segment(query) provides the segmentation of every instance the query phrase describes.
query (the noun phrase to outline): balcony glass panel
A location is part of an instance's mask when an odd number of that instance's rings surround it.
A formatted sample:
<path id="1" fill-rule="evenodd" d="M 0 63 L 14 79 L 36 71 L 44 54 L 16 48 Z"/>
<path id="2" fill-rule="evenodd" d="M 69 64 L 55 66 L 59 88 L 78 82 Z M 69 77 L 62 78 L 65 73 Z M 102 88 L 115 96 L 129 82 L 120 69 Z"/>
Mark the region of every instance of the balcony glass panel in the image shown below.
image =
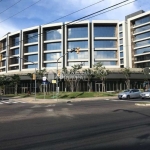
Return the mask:
<path id="1" fill-rule="evenodd" d="M 80 51 L 80 53 L 78 55 L 76 52 L 68 53 L 68 59 L 88 59 L 88 51 Z"/>
<path id="2" fill-rule="evenodd" d="M 149 25 L 143 26 L 135 29 L 134 32 L 135 33 L 141 32 L 147 30 L 149 30 L 150 28 L 150 23 Z"/>
<path id="3" fill-rule="evenodd" d="M 57 67 L 57 63 L 46 63 L 45 62 L 44 67 Z M 62 67 L 62 63 L 58 63 L 58 67 Z"/>
<path id="4" fill-rule="evenodd" d="M 120 63 L 123 64 L 124 63 L 124 59 L 120 59 Z"/>
<path id="5" fill-rule="evenodd" d="M 87 62 L 69 62 L 68 61 L 67 66 L 72 66 L 82 64 L 82 66 L 88 66 L 89 63 Z"/>
<path id="6" fill-rule="evenodd" d="M 145 16 L 145 17 L 135 20 L 135 24 L 134 25 L 136 26 L 146 23 L 150 21 L 150 16 Z"/>
<path id="7" fill-rule="evenodd" d="M 46 30 L 45 33 L 45 40 L 57 40 L 61 39 L 62 30 L 60 29 L 54 29 L 50 30 Z"/>
<path id="8" fill-rule="evenodd" d="M 122 31 L 122 25 L 123 24 L 119 25 L 119 31 Z"/>
<path id="9" fill-rule="evenodd" d="M 137 62 L 138 61 L 150 60 L 150 54 L 146 55 L 140 56 L 138 56 L 135 58 Z"/>
<path id="10" fill-rule="evenodd" d="M 124 50 L 123 49 L 123 45 L 120 46 L 120 51 Z"/>
<path id="11" fill-rule="evenodd" d="M 38 61 L 38 55 L 36 54 L 37 55 L 32 55 L 26 56 L 25 60 L 26 58 L 27 60 L 32 62 L 37 61 Z M 25 62 L 27 62 L 26 60 Z"/>
<path id="12" fill-rule="evenodd" d="M 120 57 L 123 57 L 123 52 L 120 52 Z"/>
<path id="13" fill-rule="evenodd" d="M 25 52 L 26 53 L 38 52 L 38 45 L 35 45 L 31 46 L 27 46 Z"/>
<path id="14" fill-rule="evenodd" d="M 116 40 L 98 40 L 94 41 L 94 47 L 97 48 L 116 48 Z"/>
<path id="15" fill-rule="evenodd" d="M 135 35 L 134 40 L 137 40 L 145 38 L 150 37 L 150 32 L 145 32 L 147 33 L 138 34 L 140 35 Z"/>
<path id="16" fill-rule="evenodd" d="M 123 32 L 119 33 L 119 37 L 122 38 L 123 37 L 123 33 L 121 33 Z"/>
<path id="17" fill-rule="evenodd" d="M 61 43 L 59 42 L 55 43 L 49 43 L 45 44 L 45 50 L 61 50 Z"/>
<path id="18" fill-rule="evenodd" d="M 19 53 L 19 48 L 15 48 L 17 49 L 12 49 L 12 55 L 18 55 Z"/>
<path id="19" fill-rule="evenodd" d="M 38 42 L 38 35 L 39 37 L 38 32 L 35 32 L 33 33 L 26 34 L 26 40 L 27 42 L 26 43 Z"/>
<path id="20" fill-rule="evenodd" d="M 68 49 L 76 48 L 77 47 L 84 48 L 88 48 L 88 41 L 75 41 L 71 42 L 68 42 Z"/>
<path id="21" fill-rule="evenodd" d="M 12 37 L 12 46 L 18 46 L 20 41 L 19 40 L 19 36 L 17 37 Z"/>
<path id="22" fill-rule="evenodd" d="M 97 59 L 107 59 L 116 58 L 117 56 L 116 55 L 116 51 L 94 51 L 94 58 Z"/>
<path id="23" fill-rule="evenodd" d="M 13 66 L 15 67 L 10 67 L 10 70 L 18 70 L 19 68 L 19 66 Z"/>
<path id="24" fill-rule="evenodd" d="M 68 38 L 87 38 L 88 36 L 88 27 L 69 27 L 68 30 Z"/>
<path id="25" fill-rule="evenodd" d="M 3 60 L 2 62 L 2 66 L 6 66 L 6 60 Z"/>
<path id="26" fill-rule="evenodd" d="M 101 63 L 105 66 L 110 66 L 117 65 L 117 62 L 115 61 L 101 61 Z M 96 64 L 98 62 L 93 62 Z"/>
<path id="27" fill-rule="evenodd" d="M 138 42 L 135 43 L 135 47 L 138 47 L 148 45 L 150 44 L 150 39 L 148 40 L 146 40 Z"/>
<path id="28" fill-rule="evenodd" d="M 140 54 L 150 52 L 150 47 L 145 47 L 147 48 L 143 48 L 135 50 L 135 54 Z"/>
<path id="29" fill-rule="evenodd" d="M 46 53 L 48 54 L 44 54 L 44 61 L 49 61 L 54 60 L 58 61 L 57 60 L 61 55 L 61 53 Z"/>
<path id="30" fill-rule="evenodd" d="M 28 67 L 29 69 L 34 68 L 34 69 L 39 67 L 38 66 L 36 63 L 36 65 L 32 64 L 28 65 L 26 65 L 24 66 L 26 70 Z"/>
<path id="31" fill-rule="evenodd" d="M 94 37 L 115 37 L 115 34 L 116 26 L 108 26 L 102 25 L 104 26 L 95 26 L 94 29 Z"/>
<path id="32" fill-rule="evenodd" d="M 141 68 L 150 67 L 150 62 L 144 62 L 146 63 L 141 63 L 135 64 L 136 69 L 137 68 Z"/>
<path id="33" fill-rule="evenodd" d="M 5 50 L 6 48 L 6 41 L 2 41 L 2 50 Z"/>
<path id="34" fill-rule="evenodd" d="M 120 39 L 120 44 L 123 44 L 123 39 Z"/>
<path id="35" fill-rule="evenodd" d="M 19 58 L 11 58 L 11 64 L 18 64 L 19 62 Z"/>

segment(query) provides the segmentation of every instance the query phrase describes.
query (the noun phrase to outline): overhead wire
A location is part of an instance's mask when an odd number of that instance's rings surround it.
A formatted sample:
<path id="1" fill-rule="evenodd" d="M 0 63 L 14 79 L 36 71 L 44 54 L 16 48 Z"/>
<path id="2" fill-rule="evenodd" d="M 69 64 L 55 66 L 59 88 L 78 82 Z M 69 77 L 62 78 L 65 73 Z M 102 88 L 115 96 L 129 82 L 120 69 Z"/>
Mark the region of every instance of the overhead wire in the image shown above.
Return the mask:
<path id="1" fill-rule="evenodd" d="M 23 0 L 20 0 L 18 1 L 4 10 L 1 12 L 0 13 L 1 14 L 13 7 L 21 1 Z M 3 0 L 0 1 L 1 2 Z"/>
<path id="2" fill-rule="evenodd" d="M 42 0 L 39 0 L 34 3 L 30 5 L 22 10 L 11 16 L 5 19 L 0 22 L 1 23 L 17 15 L 22 12 L 31 7 L 40 1 Z"/>
<path id="3" fill-rule="evenodd" d="M 86 17 L 91 16 L 92 19 L 92 16 L 91 15 L 95 14 L 102 11 L 101 9 L 100 11 L 95 12 L 85 16 L 85 17 L 82 17 L 80 18 L 70 22 L 62 25 L 63 26 L 70 25 L 68 24 L 74 25 L 71 23 L 76 22 L 79 20 L 80 23 L 81 19 L 87 19 Z M 116 4 L 111 6 L 104 9 L 103 10 L 105 10 L 118 5 L 126 2 L 130 0 L 127 0 L 120 3 L 118 3 Z M 42 33 L 35 35 L 27 39 L 31 39 L 38 36 L 44 34 Z M 25 40 L 21 40 L 16 43 L 19 43 Z M 49 31 L 52 32 L 56 30 L 54 30 Z M 8 45 L 6 47 L 10 46 L 12 45 Z M 110 11 L 112 10 L 109 10 L 106 12 Z M 130 2 L 132 3 L 135 1 Z M 119 8 L 120 6 L 116 7 Z M 2 48 L 1 46 L 0 49 Z M 134 0 L 136 1 L 138 0 Z M 115 7 L 114 9 L 116 9 Z M 100 15 L 99 13 L 98 15 Z M 122 7 L 123 6 L 121 6 L 121 7 Z M 104 11 L 104 13 L 105 13 L 105 12 Z M 84 20 L 82 20 L 82 21 L 83 21 Z"/>

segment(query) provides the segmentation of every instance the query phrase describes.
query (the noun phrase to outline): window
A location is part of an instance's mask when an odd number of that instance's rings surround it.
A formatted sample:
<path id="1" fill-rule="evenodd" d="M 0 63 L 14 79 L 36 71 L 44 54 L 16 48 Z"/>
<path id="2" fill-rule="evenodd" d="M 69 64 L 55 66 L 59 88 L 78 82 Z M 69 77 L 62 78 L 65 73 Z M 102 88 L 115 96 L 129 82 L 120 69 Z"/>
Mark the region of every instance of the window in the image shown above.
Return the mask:
<path id="1" fill-rule="evenodd" d="M 19 44 L 19 36 L 15 37 L 12 37 L 12 46 L 18 46 Z"/>
<path id="2" fill-rule="evenodd" d="M 140 54 L 150 52 L 150 47 L 145 47 L 147 48 L 143 48 L 135 50 L 135 54 Z"/>
<path id="3" fill-rule="evenodd" d="M 45 44 L 45 50 L 61 50 L 61 43 L 59 42 L 55 43 L 51 43 Z"/>
<path id="4" fill-rule="evenodd" d="M 101 63 L 105 66 L 109 66 L 116 65 L 118 63 L 115 61 L 101 61 Z M 96 61 L 95 64 L 97 63 Z"/>
<path id="5" fill-rule="evenodd" d="M 120 44 L 123 44 L 123 39 L 120 39 Z"/>
<path id="6" fill-rule="evenodd" d="M 10 70 L 18 70 L 19 68 L 19 66 L 13 66 L 15 67 L 10 67 Z"/>
<path id="7" fill-rule="evenodd" d="M 54 29 L 46 30 L 45 33 L 45 40 L 56 40 L 61 39 L 62 30 L 58 28 L 59 29 Z"/>
<path id="8" fill-rule="evenodd" d="M 61 55 L 61 53 L 47 53 L 49 54 L 45 54 L 44 57 L 44 61 L 46 61 L 57 60 Z"/>
<path id="9" fill-rule="evenodd" d="M 150 37 L 150 32 L 145 32 L 147 33 L 138 34 L 140 35 L 135 35 L 134 40 L 138 40 L 144 38 Z"/>
<path id="10" fill-rule="evenodd" d="M 26 43 L 38 42 L 38 32 L 34 32 L 32 33 L 26 34 Z"/>
<path id="11" fill-rule="evenodd" d="M 120 46 L 120 51 L 124 50 L 123 49 L 123 45 Z"/>
<path id="12" fill-rule="evenodd" d="M 97 48 L 116 48 L 116 40 L 98 40 L 94 41 L 94 47 Z"/>
<path id="13" fill-rule="evenodd" d="M 33 69 L 38 68 L 38 67 L 37 63 L 36 65 L 32 64 L 28 65 L 25 65 L 25 67 L 24 65 L 25 69 L 30 68 L 35 68 Z"/>
<path id="14" fill-rule="evenodd" d="M 68 65 L 69 66 L 80 65 L 84 66 L 88 66 L 89 63 L 85 61 L 83 62 L 68 62 L 67 66 Z"/>
<path id="15" fill-rule="evenodd" d="M 45 62 L 44 67 L 57 67 L 57 63 L 46 63 Z M 58 63 L 58 67 L 61 67 L 62 63 Z"/>
<path id="16" fill-rule="evenodd" d="M 80 51 L 80 54 L 75 53 L 77 52 L 68 53 L 68 59 L 88 59 L 88 51 Z"/>
<path id="17" fill-rule="evenodd" d="M 68 38 L 87 38 L 88 36 L 88 27 L 68 27 Z"/>
<path id="18" fill-rule="evenodd" d="M 6 66 L 6 60 L 3 60 L 2 62 L 2 66 Z"/>
<path id="19" fill-rule="evenodd" d="M 107 25 L 100 25 L 102 26 L 98 25 L 100 26 L 95 26 L 94 29 L 94 37 L 115 37 L 115 35 L 116 25 L 109 26 Z"/>
<path id="20" fill-rule="evenodd" d="M 88 41 L 72 41 L 74 42 L 70 41 L 72 42 L 68 42 L 68 49 L 76 48 L 77 47 L 84 48 L 88 48 Z"/>
<path id="21" fill-rule="evenodd" d="M 119 31 L 122 31 L 122 25 L 123 24 L 119 25 Z"/>
<path id="22" fill-rule="evenodd" d="M 12 55 L 18 55 L 19 53 L 19 48 L 15 48 L 17 49 L 12 49 Z"/>
<path id="23" fill-rule="evenodd" d="M 146 23 L 150 21 L 150 16 L 145 16 L 145 17 L 135 20 L 135 25 L 134 23 L 135 26 L 140 25 Z"/>
<path id="24" fill-rule="evenodd" d="M 38 55 L 36 54 L 37 55 L 32 55 L 26 56 L 25 60 L 26 59 L 29 61 L 35 62 L 33 61 L 38 61 Z"/>
<path id="25" fill-rule="evenodd" d="M 123 52 L 120 52 L 120 57 L 123 57 Z"/>
<path id="26" fill-rule="evenodd" d="M 123 64 L 124 62 L 124 60 L 122 59 L 120 59 L 120 63 Z"/>
<path id="27" fill-rule="evenodd" d="M 6 40 L 2 41 L 2 50 L 5 50 L 6 48 Z"/>
<path id="28" fill-rule="evenodd" d="M 148 45 L 150 44 L 150 40 L 146 40 L 138 42 L 135 43 L 135 47 L 138 47 Z"/>
<path id="29" fill-rule="evenodd" d="M 35 45 L 31 46 L 27 46 L 25 52 L 26 53 L 38 52 L 38 45 Z"/>
<path id="30" fill-rule="evenodd" d="M 119 37 L 122 38 L 123 37 L 123 33 L 121 33 L 123 32 L 119 33 Z"/>
<path id="31" fill-rule="evenodd" d="M 18 64 L 19 62 L 19 58 L 11 58 L 11 64 Z"/>
<path id="32" fill-rule="evenodd" d="M 147 26 L 143 26 L 135 29 L 134 32 L 135 33 L 141 32 L 147 30 L 149 30 L 150 29 L 150 25 L 145 25 Z"/>
<path id="33" fill-rule="evenodd" d="M 112 58 L 116 58 L 117 56 L 116 55 L 116 51 L 94 51 L 94 58 L 96 59 L 100 59 L 109 58 L 107 59 Z"/>

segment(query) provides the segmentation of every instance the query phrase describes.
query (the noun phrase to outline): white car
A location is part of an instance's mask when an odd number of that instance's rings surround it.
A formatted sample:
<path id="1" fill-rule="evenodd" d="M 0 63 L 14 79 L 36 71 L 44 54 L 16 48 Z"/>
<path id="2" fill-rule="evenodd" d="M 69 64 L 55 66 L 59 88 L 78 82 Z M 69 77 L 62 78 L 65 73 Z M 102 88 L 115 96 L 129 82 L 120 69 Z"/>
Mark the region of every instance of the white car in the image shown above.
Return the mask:
<path id="1" fill-rule="evenodd" d="M 126 90 L 118 94 L 118 98 L 121 99 L 125 99 L 136 98 L 140 98 L 141 91 L 137 89 L 128 89 L 130 90 Z"/>
<path id="2" fill-rule="evenodd" d="M 140 95 L 142 99 L 149 98 L 150 98 L 150 89 L 149 89 L 146 91 L 141 93 Z"/>

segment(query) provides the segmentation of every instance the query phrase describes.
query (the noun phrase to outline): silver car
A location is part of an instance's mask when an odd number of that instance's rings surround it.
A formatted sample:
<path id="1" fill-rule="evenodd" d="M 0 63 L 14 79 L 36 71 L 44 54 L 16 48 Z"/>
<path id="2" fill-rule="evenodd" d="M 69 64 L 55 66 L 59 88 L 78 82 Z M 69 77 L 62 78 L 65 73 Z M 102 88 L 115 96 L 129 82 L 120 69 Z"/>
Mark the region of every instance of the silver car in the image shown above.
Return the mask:
<path id="1" fill-rule="evenodd" d="M 142 99 L 149 98 L 150 98 L 150 89 L 148 89 L 148 90 L 140 94 L 140 95 Z"/>
<path id="2" fill-rule="evenodd" d="M 136 98 L 140 98 L 141 91 L 137 89 L 128 89 L 130 90 L 126 90 L 118 94 L 118 98 L 121 99 L 125 99 Z"/>

